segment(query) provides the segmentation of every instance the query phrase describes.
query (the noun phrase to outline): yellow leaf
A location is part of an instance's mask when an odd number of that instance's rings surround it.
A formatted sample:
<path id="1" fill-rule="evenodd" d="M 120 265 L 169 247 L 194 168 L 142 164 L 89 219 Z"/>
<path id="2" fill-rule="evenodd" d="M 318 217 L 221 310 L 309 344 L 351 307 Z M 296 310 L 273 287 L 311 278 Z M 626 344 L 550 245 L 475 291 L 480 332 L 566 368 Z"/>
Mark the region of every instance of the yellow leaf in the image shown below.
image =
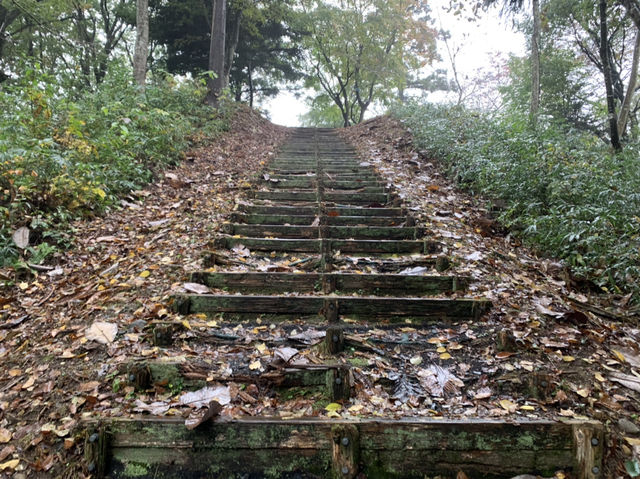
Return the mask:
<path id="1" fill-rule="evenodd" d="M 595 378 L 600 382 L 604 382 L 605 380 L 605 378 L 598 372 L 594 374 Z"/>
<path id="2" fill-rule="evenodd" d="M 256 349 L 262 354 L 264 354 L 267 349 L 267 348 L 266 344 L 262 343 L 256 345 Z"/>
<path id="3" fill-rule="evenodd" d="M 620 352 L 614 349 L 612 349 L 612 351 L 614 355 L 619 361 L 623 363 L 626 362 L 625 356 Z"/>
<path id="4" fill-rule="evenodd" d="M 574 391 L 578 394 L 578 395 L 584 398 L 586 398 L 590 395 L 590 391 L 588 389 L 584 388 Z"/>
<path id="5" fill-rule="evenodd" d="M 364 406 L 359 404 L 357 404 L 348 408 L 348 411 L 356 413 L 360 411 L 364 408 Z"/>
<path id="6" fill-rule="evenodd" d="M 9 371 L 9 375 L 10 377 L 14 377 L 18 376 L 22 374 L 22 371 L 19 369 L 10 369 Z"/>
<path id="7" fill-rule="evenodd" d="M 106 194 L 102 189 L 98 188 L 93 188 L 93 192 L 102 199 L 105 199 L 106 195 Z"/>
<path id="8" fill-rule="evenodd" d="M 440 354 L 440 356 L 439 356 L 441 360 L 446 360 L 451 359 L 451 355 L 448 353 L 442 353 L 444 354 Z"/>
<path id="9" fill-rule="evenodd" d="M 23 291 L 27 289 L 29 287 L 28 283 L 24 282 L 22 282 L 18 284 L 18 287 Z"/>
<path id="10" fill-rule="evenodd" d="M 529 411 L 534 411 L 535 409 L 535 407 L 530 405 L 522 405 L 524 406 L 520 406 L 521 411 L 522 410 Z"/>
<path id="11" fill-rule="evenodd" d="M 15 460 L 10 460 L 0 464 L 0 471 L 3 471 L 7 469 L 13 470 L 17 469 L 16 468 L 19 464 L 20 460 L 18 459 L 13 459 Z"/>
<path id="12" fill-rule="evenodd" d="M 575 361 L 575 358 L 572 356 L 562 356 L 563 361 L 567 362 L 571 362 Z"/>
<path id="13" fill-rule="evenodd" d="M 250 363 L 249 368 L 251 370 L 257 370 L 261 368 L 261 364 L 260 360 L 253 361 L 255 362 Z"/>
<path id="14" fill-rule="evenodd" d="M 499 403 L 502 408 L 507 411 L 511 413 L 514 412 L 517 408 L 516 404 L 506 399 L 502 399 Z"/>
<path id="15" fill-rule="evenodd" d="M 139 276 L 139 277 L 144 278 L 146 278 L 150 276 L 151 272 L 148 270 L 144 270 L 146 271 L 141 272 Z"/>
<path id="16" fill-rule="evenodd" d="M 341 416 L 338 412 L 334 411 L 330 411 L 327 413 L 327 417 L 334 418 L 341 418 Z"/>
<path id="17" fill-rule="evenodd" d="M 444 353 L 448 350 L 445 347 L 441 346 L 436 349 L 436 352 L 440 353 Z"/>
<path id="18" fill-rule="evenodd" d="M 625 440 L 629 445 L 634 446 L 640 446 L 640 438 L 624 437 Z"/>
<path id="19" fill-rule="evenodd" d="M 338 411 L 342 409 L 342 406 L 338 403 L 329 403 L 325 408 L 325 410 L 333 412 Z"/>
<path id="20" fill-rule="evenodd" d="M 207 319 L 207 315 L 204 313 L 199 313 L 195 315 L 195 317 L 202 320 L 206 320 Z"/>
<path id="21" fill-rule="evenodd" d="M 186 329 L 191 330 L 193 330 L 192 329 L 189 322 L 185 319 L 184 318 L 181 322 L 181 323 Z"/>
<path id="22" fill-rule="evenodd" d="M 205 324 L 209 327 L 216 327 L 218 326 L 218 322 L 216 321 L 210 321 Z"/>

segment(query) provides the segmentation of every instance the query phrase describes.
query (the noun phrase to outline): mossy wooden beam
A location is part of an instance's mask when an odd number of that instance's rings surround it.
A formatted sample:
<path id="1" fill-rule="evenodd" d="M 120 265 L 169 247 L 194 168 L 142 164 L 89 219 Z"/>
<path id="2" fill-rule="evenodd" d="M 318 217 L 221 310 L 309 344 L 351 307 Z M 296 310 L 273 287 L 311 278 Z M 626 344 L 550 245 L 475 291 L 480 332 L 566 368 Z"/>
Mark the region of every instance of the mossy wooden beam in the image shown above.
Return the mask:
<path id="1" fill-rule="evenodd" d="M 237 295 L 218 295 L 205 294 L 201 295 L 181 295 L 174 297 L 174 307 L 180 314 L 209 313 L 237 313 L 303 315 L 324 315 L 326 302 L 330 301 L 337 305 L 337 313 L 338 317 L 347 316 L 365 320 L 381 319 L 399 317 L 428 318 L 432 320 L 477 320 L 490 309 L 491 303 L 486 300 L 464 299 L 401 298 L 393 297 L 305 296 L 283 297 L 279 296 Z"/>
<path id="2" fill-rule="evenodd" d="M 166 387 L 175 387 L 179 385 L 183 388 L 189 390 L 200 389 L 212 381 L 225 383 L 230 382 L 241 384 L 257 384 L 274 387 L 289 388 L 296 387 L 300 388 L 319 387 L 326 388 L 326 396 L 333 401 L 346 400 L 350 397 L 351 386 L 349 368 L 341 365 L 303 365 L 286 367 L 260 374 L 238 374 L 227 376 L 219 376 L 218 371 L 218 365 L 208 363 L 204 361 L 171 361 L 136 359 L 119 365 L 119 371 L 127 376 L 127 381 L 138 391 L 145 391 L 157 386 Z"/>
<path id="3" fill-rule="evenodd" d="M 326 216 L 321 217 L 313 215 L 273 215 L 245 214 L 235 213 L 230 216 L 230 221 L 237 223 L 264 225 L 304 225 L 309 226 L 315 222 L 316 218 L 320 218 L 320 225 L 343 226 L 379 226 L 390 227 L 404 225 L 409 226 L 406 218 L 401 217 L 367 216 L 340 216 L 336 217 Z"/>
<path id="4" fill-rule="evenodd" d="M 298 215 L 315 216 L 319 214 L 326 215 L 333 217 L 350 216 L 359 216 L 364 217 L 373 216 L 396 217 L 402 217 L 406 216 L 406 209 L 398 208 L 351 207 L 329 206 L 320 208 L 316 205 L 312 206 L 300 206 L 264 205 L 257 204 L 253 205 L 240 205 L 239 210 L 249 214 L 282 215 Z"/>
<path id="5" fill-rule="evenodd" d="M 222 226 L 222 231 L 227 234 L 251 237 L 274 237 L 282 239 L 293 238 L 311 239 L 320 237 L 321 232 L 323 237 L 334 239 L 372 239 L 389 240 L 418 239 L 424 237 L 425 233 L 424 228 L 410 227 L 360 226 L 322 226 L 322 231 L 316 226 L 284 225 L 252 225 L 227 223 Z"/>
<path id="6" fill-rule="evenodd" d="M 105 430 L 110 458 L 105 474 L 112 478 L 153 478 L 212 477 L 237 478 L 253 475 L 278 478 L 294 472 L 332 479 L 347 466 L 349 478 L 361 474 L 370 479 L 394 478 L 399 479 L 430 476 L 455 477 L 460 471 L 473 478 L 507 479 L 520 474 L 551 476 L 559 469 L 579 479 L 598 479 L 602 477 L 602 457 L 603 443 L 594 444 L 588 460 L 578 454 L 580 439 L 575 437 L 575 430 L 583 431 L 586 437 L 602 437 L 602 425 L 594 422 L 557 422 L 541 420 L 530 421 L 438 420 L 418 419 L 395 421 L 380 419 L 355 421 L 317 418 L 285 420 L 264 418 L 228 419 L 224 416 L 192 430 L 185 428 L 182 418 L 153 418 L 111 419 L 102 423 Z M 95 428 L 98 422 L 85 421 L 86 428 Z M 590 467 L 592 476 L 584 472 L 584 467 Z"/>
<path id="7" fill-rule="evenodd" d="M 295 292 L 308 293 L 321 291 L 328 295 L 337 291 L 344 293 L 364 292 L 378 296 L 383 295 L 420 295 L 448 293 L 465 290 L 470 281 L 468 277 L 445 276 L 421 276 L 386 274 L 315 273 L 308 273 L 302 274 L 292 273 L 233 272 L 223 273 L 196 272 L 191 274 L 190 281 L 203 284 L 213 288 L 246 293 L 265 292 L 272 293 Z"/>
<path id="8" fill-rule="evenodd" d="M 289 239 L 248 238 L 223 237 L 214 239 L 214 246 L 218 248 L 231 249 L 236 246 L 242 245 L 253 251 L 277 251 L 318 253 L 332 251 L 355 254 L 359 253 L 402 254 L 433 254 L 439 250 L 441 244 L 428 240 L 367 240 Z"/>

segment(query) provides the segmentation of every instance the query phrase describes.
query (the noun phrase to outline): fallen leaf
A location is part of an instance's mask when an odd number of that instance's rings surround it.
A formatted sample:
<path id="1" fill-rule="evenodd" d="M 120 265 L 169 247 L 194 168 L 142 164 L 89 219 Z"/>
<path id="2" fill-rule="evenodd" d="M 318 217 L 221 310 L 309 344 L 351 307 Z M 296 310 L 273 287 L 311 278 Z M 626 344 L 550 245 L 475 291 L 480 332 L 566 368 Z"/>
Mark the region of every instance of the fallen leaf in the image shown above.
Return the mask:
<path id="1" fill-rule="evenodd" d="M 214 388 L 208 387 L 195 391 L 184 393 L 180 396 L 179 401 L 180 405 L 189 406 L 197 409 L 207 407 L 212 401 L 216 401 L 221 405 L 226 405 L 230 403 L 230 389 L 226 386 L 219 386 Z"/>
<path id="2" fill-rule="evenodd" d="M 499 401 L 500 406 L 506 411 L 510 413 L 512 413 L 516 411 L 518 406 L 509 400 L 505 399 Z"/>
<path id="3" fill-rule="evenodd" d="M 15 470 L 21 461 L 18 459 L 14 459 L 0 464 L 0 471 L 3 471 L 7 469 L 11 470 Z"/>
<path id="4" fill-rule="evenodd" d="M 182 285 L 182 288 L 189 292 L 196 294 L 207 294 L 211 292 L 209 288 L 205 285 L 197 283 L 195 283 L 187 282 Z"/>
<path id="5" fill-rule="evenodd" d="M 151 272 L 148 270 L 143 270 L 139 275 L 139 277 L 144 278 L 146 278 L 150 276 Z"/>
<path id="6" fill-rule="evenodd" d="M 415 366 L 416 366 L 422 363 L 422 357 L 420 356 L 415 356 L 410 359 L 410 363 Z"/>
<path id="7" fill-rule="evenodd" d="M 325 408 L 326 411 L 334 412 L 342 409 L 342 406 L 338 403 L 329 403 Z"/>
<path id="8" fill-rule="evenodd" d="M 260 360 L 257 360 L 249 364 L 249 369 L 252 370 L 258 370 L 261 368 L 261 364 Z"/>
<path id="9" fill-rule="evenodd" d="M 89 327 L 85 333 L 86 339 L 90 340 L 95 341 L 102 344 L 109 344 L 113 342 L 117 334 L 118 330 L 117 325 L 113 323 L 101 322 L 94 322 L 90 328 Z"/>
<path id="10" fill-rule="evenodd" d="M 0 428 L 0 443 L 2 444 L 7 443 L 11 440 L 12 434 L 10 430 L 2 428 Z"/>
<path id="11" fill-rule="evenodd" d="M 29 228 L 25 227 L 21 227 L 13 233 L 12 238 L 14 242 L 19 249 L 25 249 L 29 244 L 29 240 L 30 232 Z"/>
<path id="12" fill-rule="evenodd" d="M 135 402 L 135 406 L 133 409 L 134 412 L 148 412 L 153 415 L 159 416 L 164 414 L 170 409 L 170 405 L 167 403 L 162 401 L 158 401 L 148 404 L 137 398 Z"/>
<path id="13" fill-rule="evenodd" d="M 613 349 L 611 350 L 614 355 L 620 362 L 625 363 L 626 361 L 625 357 L 620 351 Z"/>
<path id="14" fill-rule="evenodd" d="M 629 445 L 634 446 L 640 446 L 640 438 L 624 437 L 625 440 Z"/>
<path id="15" fill-rule="evenodd" d="M 300 352 L 297 349 L 289 347 L 281 347 L 274 350 L 274 357 L 282 359 L 286 364 L 295 356 Z"/>

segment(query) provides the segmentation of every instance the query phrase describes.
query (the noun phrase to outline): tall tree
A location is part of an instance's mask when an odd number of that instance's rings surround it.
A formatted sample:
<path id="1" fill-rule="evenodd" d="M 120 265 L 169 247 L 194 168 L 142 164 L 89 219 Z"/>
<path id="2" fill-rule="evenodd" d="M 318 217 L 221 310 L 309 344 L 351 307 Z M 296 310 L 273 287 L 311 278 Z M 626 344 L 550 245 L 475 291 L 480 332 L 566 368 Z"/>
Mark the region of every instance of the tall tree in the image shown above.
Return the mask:
<path id="1" fill-rule="evenodd" d="M 307 38 L 309 62 L 313 72 L 308 78 L 308 85 L 328 95 L 341 112 L 344 127 L 362 121 L 371 103 L 388 101 L 405 83 L 409 72 L 427 64 L 437 57 L 435 45 L 435 30 L 428 26 L 429 8 L 420 0 L 344 0 L 338 3 L 315 0 L 307 0 L 301 3 L 308 15 L 307 23 L 310 34 Z"/>
<path id="2" fill-rule="evenodd" d="M 133 65 L 134 73 L 134 78 L 143 93 L 145 88 L 147 65 L 147 61 L 149 46 L 149 9 L 148 0 L 137 0 L 136 31 L 136 41 Z"/>
<path id="3" fill-rule="evenodd" d="M 636 91 L 636 87 L 638 78 L 638 69 L 640 61 L 640 27 L 637 27 L 636 37 L 633 51 L 633 55 L 628 87 L 621 106 L 617 122 L 618 122 L 618 133 L 620 137 L 624 136 L 630 113 L 632 100 Z"/>
<path id="4" fill-rule="evenodd" d="M 225 86 L 225 62 L 226 14 L 226 0 L 215 0 L 211 24 L 211 29 L 209 55 L 209 71 L 213 73 L 208 80 L 208 86 L 207 103 L 212 106 L 216 107 L 219 105 L 220 97 Z"/>
<path id="5" fill-rule="evenodd" d="M 532 0 L 532 10 L 533 28 L 531 38 L 531 78 L 532 76 L 531 86 L 530 121 L 534 127 L 537 123 L 538 114 L 540 105 L 540 48 L 541 26 L 541 17 L 540 0 Z M 524 6 L 524 0 L 484 0 L 485 6 L 493 6 L 502 3 L 503 13 L 513 13 L 521 11 Z"/>
<path id="6" fill-rule="evenodd" d="M 237 101 L 277 94 L 279 83 L 298 80 L 301 76 L 300 64 L 302 55 L 301 38 L 304 32 L 300 29 L 295 0 L 227 0 L 227 18 L 226 25 L 224 83 L 229 86 Z M 165 67 L 170 72 L 195 74 L 208 70 L 208 60 L 213 4 L 212 0 L 169 0 L 159 5 L 151 20 L 151 37 L 157 42 L 166 46 Z"/>
<path id="7" fill-rule="evenodd" d="M 635 23 L 637 28 L 640 29 L 640 0 L 619 0 L 617 1 L 626 8 L 628 13 Z"/>
<path id="8" fill-rule="evenodd" d="M 610 51 L 607 18 L 607 0 L 599 0 L 600 30 L 600 55 L 603 66 L 603 72 L 605 81 L 608 117 L 611 140 L 612 145 L 616 151 L 621 151 L 622 147 L 619 136 L 612 77 L 611 72 L 611 58 L 609 57 Z"/>

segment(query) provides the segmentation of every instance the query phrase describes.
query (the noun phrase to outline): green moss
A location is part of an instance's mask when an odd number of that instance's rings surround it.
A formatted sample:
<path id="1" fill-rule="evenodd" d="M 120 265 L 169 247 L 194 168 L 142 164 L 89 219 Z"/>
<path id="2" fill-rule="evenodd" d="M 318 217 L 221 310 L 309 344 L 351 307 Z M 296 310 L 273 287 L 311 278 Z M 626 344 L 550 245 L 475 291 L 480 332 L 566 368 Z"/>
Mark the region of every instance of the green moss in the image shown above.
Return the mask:
<path id="1" fill-rule="evenodd" d="M 139 463 L 130 462 L 125 464 L 124 474 L 128 477 L 141 477 L 147 475 L 149 471 L 148 466 L 143 464 Z"/>

